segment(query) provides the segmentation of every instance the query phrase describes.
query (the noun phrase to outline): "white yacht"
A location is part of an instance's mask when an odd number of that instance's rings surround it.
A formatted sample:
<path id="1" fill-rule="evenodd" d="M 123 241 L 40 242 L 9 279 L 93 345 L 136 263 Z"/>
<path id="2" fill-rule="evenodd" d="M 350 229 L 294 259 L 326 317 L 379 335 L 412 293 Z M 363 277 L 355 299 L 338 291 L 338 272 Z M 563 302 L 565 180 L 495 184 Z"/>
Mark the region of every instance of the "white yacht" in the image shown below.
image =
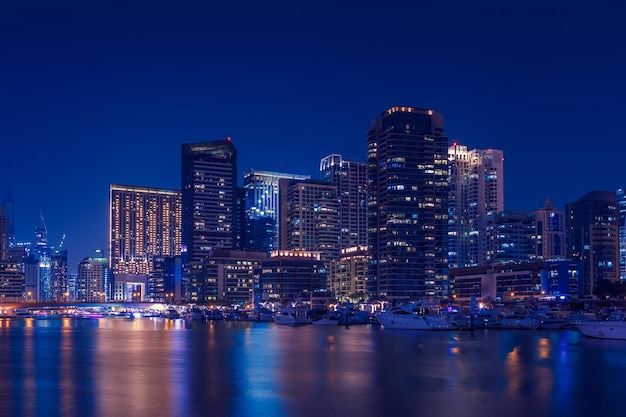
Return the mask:
<path id="1" fill-rule="evenodd" d="M 445 316 L 431 312 L 429 308 L 415 304 L 411 304 L 403 306 L 397 306 L 376 315 L 377 321 L 386 328 L 395 329 L 424 330 L 447 330 L 453 328 L 451 321 Z"/>
<path id="2" fill-rule="evenodd" d="M 275 323 L 280 324 L 291 325 L 304 324 L 308 324 L 312 323 L 312 318 L 308 314 L 308 309 L 304 306 L 291 306 L 282 309 L 274 314 L 273 319 Z"/>
<path id="3" fill-rule="evenodd" d="M 587 320 L 574 322 L 575 325 L 583 335 L 594 338 L 626 340 L 626 313 L 622 312 L 616 312 L 611 314 L 607 320 Z"/>

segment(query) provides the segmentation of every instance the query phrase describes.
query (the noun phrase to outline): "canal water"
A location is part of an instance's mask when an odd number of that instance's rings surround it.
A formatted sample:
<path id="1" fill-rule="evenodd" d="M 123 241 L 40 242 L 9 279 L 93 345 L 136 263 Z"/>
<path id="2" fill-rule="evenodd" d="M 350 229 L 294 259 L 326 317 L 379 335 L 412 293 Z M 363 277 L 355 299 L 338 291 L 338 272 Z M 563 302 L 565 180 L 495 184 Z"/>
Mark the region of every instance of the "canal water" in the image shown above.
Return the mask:
<path id="1" fill-rule="evenodd" d="M 520 330 L 428 331 L 393 330 L 374 325 L 289 327 L 266 323 L 216 321 L 187 324 L 181 320 L 100 318 L 48 320 L 0 319 L 0 416 L 29 417 L 126 417 L 264 416 L 279 417 L 349 416 L 521 416 L 561 416 L 622 415 L 626 407 L 626 341 L 585 339 L 577 330 L 535 331 Z"/>

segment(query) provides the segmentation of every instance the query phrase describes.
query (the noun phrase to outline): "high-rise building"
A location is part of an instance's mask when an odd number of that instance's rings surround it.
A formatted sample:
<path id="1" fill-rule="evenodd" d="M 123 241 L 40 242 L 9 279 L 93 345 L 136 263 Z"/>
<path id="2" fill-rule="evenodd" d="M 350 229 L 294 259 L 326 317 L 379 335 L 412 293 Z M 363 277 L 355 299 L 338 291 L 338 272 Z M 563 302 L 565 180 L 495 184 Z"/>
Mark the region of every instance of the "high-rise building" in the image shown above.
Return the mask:
<path id="1" fill-rule="evenodd" d="M 7 219 L 7 232 L 8 246 L 11 247 L 15 246 L 16 242 L 15 231 L 15 206 L 13 198 L 11 191 L 8 191 L 6 199 L 2 202 L 1 207 L 2 205 L 3 214 Z"/>
<path id="2" fill-rule="evenodd" d="M 105 302 L 104 282 L 106 265 L 99 259 L 94 259 L 87 257 L 79 262 L 77 278 L 77 300 L 85 302 Z"/>
<path id="3" fill-rule="evenodd" d="M 504 210 L 503 151 L 492 149 L 482 150 L 476 149 L 468 151 L 467 147 L 455 143 L 448 148 L 449 170 L 449 181 L 450 187 L 448 207 L 449 235 L 449 260 L 450 268 L 466 267 L 486 264 L 487 259 L 487 239 L 486 228 L 487 216 Z"/>
<path id="4" fill-rule="evenodd" d="M 614 282 L 619 281 L 619 212 L 616 199 L 616 193 L 607 191 L 591 191 L 576 201 L 566 204 L 567 255 L 569 259 L 583 261 L 584 296 L 589 296 L 593 293 L 595 285 L 602 279 Z"/>
<path id="5" fill-rule="evenodd" d="M 280 249 L 299 251 L 310 251 L 319 252 L 325 267 L 323 272 L 328 273 L 331 261 L 339 257 L 339 243 L 338 210 L 337 187 L 330 183 L 316 180 L 298 180 L 282 179 L 279 184 L 281 201 L 280 208 L 281 213 L 280 240 Z"/>
<path id="6" fill-rule="evenodd" d="M 261 266 L 255 269 L 254 275 L 259 279 L 255 295 L 256 301 L 283 304 L 309 301 L 313 293 L 326 288 L 326 274 L 320 271 L 324 268 L 319 252 L 278 250 L 271 253 L 270 258 L 263 261 Z"/>
<path id="7" fill-rule="evenodd" d="M 39 293 L 37 296 L 37 300 L 42 301 L 52 301 L 51 284 L 51 250 L 48 245 L 48 234 L 46 225 L 42 213 L 40 215 L 40 223 L 35 229 L 35 242 L 32 251 L 39 262 Z"/>
<path id="8" fill-rule="evenodd" d="M 359 246 L 365 246 L 367 242 L 367 203 L 366 190 L 367 180 L 365 163 L 344 159 L 340 154 L 332 154 L 320 159 L 320 172 L 322 181 L 329 182 L 337 187 L 339 219 L 339 248 L 344 249 Z"/>
<path id="9" fill-rule="evenodd" d="M 0 260 L 0 303 L 9 302 L 20 302 L 24 301 L 24 289 L 25 287 L 24 274 L 19 263 L 6 260 Z"/>
<path id="10" fill-rule="evenodd" d="M 266 252 L 238 251 L 226 250 L 217 250 L 211 252 L 209 259 L 204 262 L 204 272 L 206 277 L 205 298 L 207 302 L 221 303 L 227 305 L 239 304 L 252 302 L 254 286 L 254 270 L 261 266 L 262 262 L 268 257 Z"/>
<path id="11" fill-rule="evenodd" d="M 618 206 L 619 214 L 619 270 L 620 280 L 622 281 L 626 280 L 626 194 L 625 189 L 621 188 L 616 191 L 616 197 Z"/>
<path id="12" fill-rule="evenodd" d="M 3 213 L 3 208 L 0 204 L 0 260 L 8 260 L 8 218 Z"/>
<path id="13" fill-rule="evenodd" d="M 393 304 L 429 296 L 448 297 L 448 140 L 444 132 L 443 115 L 430 110 L 407 107 L 391 107 L 374 120 L 367 134 L 368 251 L 371 259 L 368 271 L 368 294 L 373 297 L 384 297 Z"/>
<path id="14" fill-rule="evenodd" d="M 263 251 L 269 254 L 272 251 L 278 249 L 278 238 L 280 226 L 279 215 L 280 211 L 279 180 L 284 179 L 302 180 L 309 179 L 311 176 L 276 172 L 251 170 L 243 174 L 243 179 L 245 198 L 245 214 L 244 239 L 243 246 L 246 251 Z"/>
<path id="15" fill-rule="evenodd" d="M 68 272 L 68 257 L 67 250 L 62 248 L 51 251 L 50 264 L 50 285 L 51 301 L 55 301 L 60 302 L 65 301 L 69 301 Z"/>
<path id="16" fill-rule="evenodd" d="M 536 242 L 536 226 L 535 213 L 518 210 L 507 210 L 496 213 L 492 213 L 487 216 L 486 232 L 487 236 L 487 263 L 527 262 L 536 259 L 537 255 Z"/>
<path id="17" fill-rule="evenodd" d="M 565 259 L 566 253 L 565 213 L 552 206 L 550 199 L 547 199 L 544 207 L 540 209 L 535 213 L 536 230 L 536 254 L 539 259 L 552 260 Z"/>
<path id="18" fill-rule="evenodd" d="M 329 285 L 331 291 L 339 302 L 351 301 L 352 302 L 365 301 L 367 297 L 366 279 L 367 277 L 367 267 L 369 262 L 369 258 L 367 254 L 367 246 L 359 246 L 355 247 L 342 249 L 339 258 L 331 262 Z"/>
<path id="19" fill-rule="evenodd" d="M 109 210 L 110 230 L 109 240 L 110 248 L 110 267 L 114 275 L 122 274 L 127 275 L 146 275 L 148 280 L 148 290 L 147 299 L 164 301 L 164 287 L 153 281 L 160 279 L 160 273 L 155 275 L 153 257 L 173 257 L 180 256 L 182 243 L 182 215 L 181 192 L 177 190 L 173 190 L 144 187 L 116 185 L 112 184 L 110 188 Z"/>
<path id="20" fill-rule="evenodd" d="M 183 265 L 183 299 L 190 301 L 199 301 L 199 288 L 204 287 L 204 283 L 198 281 L 203 279 L 201 271 L 203 261 L 207 259 L 210 251 L 220 249 L 234 249 L 236 245 L 237 195 L 237 152 L 229 137 L 225 140 L 186 144 L 182 144 L 182 223 L 183 227 L 182 234 L 183 247 L 182 251 Z"/>

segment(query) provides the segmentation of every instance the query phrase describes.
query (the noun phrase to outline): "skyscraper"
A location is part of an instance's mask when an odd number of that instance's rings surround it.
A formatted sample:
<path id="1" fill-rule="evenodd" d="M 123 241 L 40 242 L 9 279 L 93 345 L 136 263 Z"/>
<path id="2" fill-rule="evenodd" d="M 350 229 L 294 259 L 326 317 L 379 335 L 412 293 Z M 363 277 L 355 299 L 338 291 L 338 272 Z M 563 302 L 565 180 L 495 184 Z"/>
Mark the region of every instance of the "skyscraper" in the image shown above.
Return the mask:
<path id="1" fill-rule="evenodd" d="M 367 216 L 366 212 L 367 206 L 366 187 L 367 183 L 366 166 L 364 162 L 353 161 L 345 159 L 339 154 L 331 154 L 321 159 L 320 164 L 321 179 L 331 183 L 337 187 L 339 218 L 339 250 L 354 247 L 367 245 Z"/>
<path id="2" fill-rule="evenodd" d="M 197 280 L 203 280 L 202 262 L 207 258 L 210 251 L 218 249 L 234 249 L 236 244 L 237 176 L 237 152 L 230 139 L 187 144 L 182 144 L 182 192 L 183 290 L 183 298 L 190 301 L 204 301 L 197 289 L 205 286 Z"/>
<path id="3" fill-rule="evenodd" d="M 544 207 L 535 213 L 536 229 L 536 241 L 537 257 L 540 259 L 551 260 L 564 259 L 566 255 L 565 218 L 565 213 L 553 207 L 550 199 L 547 199 Z"/>
<path id="4" fill-rule="evenodd" d="M 305 180 L 311 176 L 276 172 L 251 170 L 243 174 L 243 186 L 245 194 L 245 218 L 244 249 L 250 251 L 263 251 L 269 254 L 272 251 L 278 249 L 278 237 L 280 226 L 279 215 L 280 209 L 279 180 L 284 179 Z"/>
<path id="5" fill-rule="evenodd" d="M 110 189 L 109 212 L 110 230 L 109 242 L 110 248 L 110 267 L 114 275 L 122 274 L 127 275 L 147 275 L 148 283 L 148 293 L 146 297 L 157 300 L 164 300 L 164 287 L 151 281 L 157 277 L 153 275 L 153 257 L 173 257 L 180 256 L 182 243 L 182 215 L 181 192 L 177 190 L 171 190 L 111 184 Z"/>
<path id="6" fill-rule="evenodd" d="M 591 191 L 576 201 L 566 204 L 567 255 L 569 259 L 583 261 L 584 296 L 592 295 L 595 286 L 599 280 L 603 279 L 614 282 L 619 281 L 619 211 L 617 207 L 616 193 L 607 191 Z"/>
<path id="7" fill-rule="evenodd" d="M 8 219 L 3 213 L 3 208 L 0 204 L 0 260 L 8 260 Z"/>
<path id="8" fill-rule="evenodd" d="M 15 207 L 13 197 L 11 191 L 8 191 L 7 196 L 2 205 L 3 213 L 7 218 L 8 247 L 12 247 L 16 244 L 15 229 Z"/>
<path id="9" fill-rule="evenodd" d="M 448 150 L 450 187 L 448 207 L 449 235 L 449 260 L 450 268 L 466 267 L 480 265 L 484 265 L 487 259 L 487 239 L 486 228 L 487 216 L 504 211 L 503 151 L 491 149 L 483 150 L 476 149 L 468 151 L 467 147 L 454 143 Z"/>
<path id="10" fill-rule="evenodd" d="M 280 181 L 281 210 L 280 249 L 299 251 L 312 251 L 319 252 L 324 268 L 323 273 L 328 274 L 331 261 L 339 257 L 338 199 L 336 187 L 328 182 L 313 180 L 294 180 L 284 179 Z"/>
<path id="11" fill-rule="evenodd" d="M 616 197 L 618 206 L 619 214 L 619 262 L 620 280 L 626 280 L 626 194 L 625 189 L 621 188 L 616 191 Z"/>
<path id="12" fill-rule="evenodd" d="M 421 297 L 434 296 L 447 297 L 448 293 L 448 140 L 444 132 L 443 115 L 430 110 L 407 107 L 391 107 L 374 120 L 367 134 L 368 253 L 371 257 L 367 281 L 369 296 L 385 297 L 393 303 L 402 302 Z"/>

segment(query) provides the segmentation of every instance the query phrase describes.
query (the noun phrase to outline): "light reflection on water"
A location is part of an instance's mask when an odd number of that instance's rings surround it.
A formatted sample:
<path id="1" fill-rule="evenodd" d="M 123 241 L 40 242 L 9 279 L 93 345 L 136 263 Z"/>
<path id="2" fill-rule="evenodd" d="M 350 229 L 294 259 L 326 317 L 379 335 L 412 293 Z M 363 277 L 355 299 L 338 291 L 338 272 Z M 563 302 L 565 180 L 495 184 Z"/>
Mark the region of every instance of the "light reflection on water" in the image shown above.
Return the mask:
<path id="1" fill-rule="evenodd" d="M 304 417 L 313 416 L 459 415 L 466 416 L 587 416 L 593 414 L 600 403 L 605 414 L 621 414 L 621 388 L 626 381 L 626 341 L 588 340 L 575 331 L 538 331 L 492 330 L 445 332 L 396 331 L 375 326 L 299 327 L 279 326 L 272 323 L 214 322 L 185 324 L 182 320 L 101 318 L 89 320 L 0 320 L 0 416 L 49 417 L 102 417 L 147 416 L 151 417 L 240 416 Z"/>

